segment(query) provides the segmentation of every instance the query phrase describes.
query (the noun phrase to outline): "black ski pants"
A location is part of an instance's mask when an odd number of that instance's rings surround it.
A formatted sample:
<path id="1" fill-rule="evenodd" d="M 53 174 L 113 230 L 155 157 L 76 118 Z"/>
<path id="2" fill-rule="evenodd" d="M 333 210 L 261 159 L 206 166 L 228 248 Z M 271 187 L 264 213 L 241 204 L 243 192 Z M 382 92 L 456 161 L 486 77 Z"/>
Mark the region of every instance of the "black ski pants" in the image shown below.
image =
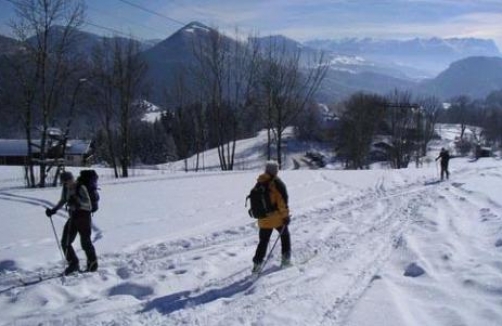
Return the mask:
<path id="1" fill-rule="evenodd" d="M 263 229 L 263 228 L 259 230 L 259 243 L 257 247 L 255 255 L 253 259 L 253 262 L 258 264 L 262 263 L 266 255 L 267 249 L 273 229 Z M 281 249 L 283 257 L 290 258 L 291 252 L 291 247 L 289 230 L 287 225 L 285 225 L 276 229 L 279 233 L 282 231 L 281 238 Z"/>
<path id="2" fill-rule="evenodd" d="M 441 162 L 441 180 L 445 179 L 444 178 L 444 175 L 446 175 L 446 179 L 450 179 L 449 178 L 448 163 L 445 163 Z"/>
<path id="3" fill-rule="evenodd" d="M 72 246 L 72 244 L 78 233 L 80 236 L 81 248 L 84 250 L 87 257 L 87 262 L 93 262 L 97 260 L 95 250 L 91 240 L 91 213 L 83 210 L 77 210 L 71 214 L 64 227 L 61 243 L 62 248 L 69 265 L 74 265 L 79 263 L 79 260 Z"/>

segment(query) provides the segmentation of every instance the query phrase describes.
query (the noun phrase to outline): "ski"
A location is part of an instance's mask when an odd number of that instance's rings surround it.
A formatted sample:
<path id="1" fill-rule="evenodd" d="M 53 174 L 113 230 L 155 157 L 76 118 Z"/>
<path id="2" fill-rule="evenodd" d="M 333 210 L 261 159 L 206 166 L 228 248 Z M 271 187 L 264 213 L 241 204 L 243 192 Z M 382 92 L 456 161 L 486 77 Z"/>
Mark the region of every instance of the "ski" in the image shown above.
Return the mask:
<path id="1" fill-rule="evenodd" d="M 13 289 L 27 287 L 39 284 L 54 279 L 61 278 L 63 286 L 65 283 L 67 278 L 77 277 L 83 274 L 92 273 L 92 272 L 84 270 L 80 270 L 69 274 L 65 275 L 61 272 L 44 274 L 40 274 L 27 276 L 19 276 L 14 284 L 6 288 L 0 290 L 0 294 L 13 290 Z"/>
<path id="2" fill-rule="evenodd" d="M 11 280 L 2 280 L 2 284 L 3 282 L 11 285 L 0 290 L 0 294 L 10 291 L 17 288 L 25 287 L 33 285 L 49 280 L 57 278 L 63 275 L 60 273 L 54 273 L 52 274 L 42 274 L 26 275 L 22 276 L 22 275 L 11 277 Z"/>
<path id="3" fill-rule="evenodd" d="M 64 273 L 53 273 L 55 274 L 41 275 L 37 275 L 34 277 L 20 277 L 19 279 L 20 285 L 16 287 L 24 287 L 34 285 L 45 281 L 62 277 L 66 276 L 62 274 Z"/>
<path id="4" fill-rule="evenodd" d="M 308 263 L 314 258 L 316 257 L 318 253 L 317 249 L 314 250 L 314 251 L 305 257 L 303 257 L 300 259 L 296 260 L 296 262 L 292 261 L 287 264 L 288 265 L 275 266 L 265 269 L 263 264 L 259 270 L 251 272 L 251 276 L 253 281 L 256 281 L 261 275 L 273 273 L 277 271 L 288 269 L 295 266 L 299 267 Z"/>

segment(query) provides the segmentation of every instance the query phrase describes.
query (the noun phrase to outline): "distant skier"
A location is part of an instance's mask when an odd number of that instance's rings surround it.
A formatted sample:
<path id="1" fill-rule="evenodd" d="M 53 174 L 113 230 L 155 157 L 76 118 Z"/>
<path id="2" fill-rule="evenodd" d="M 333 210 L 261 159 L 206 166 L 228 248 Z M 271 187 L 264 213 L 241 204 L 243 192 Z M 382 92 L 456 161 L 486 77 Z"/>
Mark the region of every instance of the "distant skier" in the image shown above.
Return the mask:
<path id="1" fill-rule="evenodd" d="M 439 158 L 440 159 L 441 173 L 441 180 L 445 179 L 444 178 L 445 173 L 446 175 L 446 179 L 449 179 L 449 175 L 448 166 L 450 158 L 449 152 L 444 148 L 441 148 L 440 154 L 439 155 L 436 159 L 436 162 Z"/>
<path id="2" fill-rule="evenodd" d="M 277 176 L 279 168 L 277 163 L 273 161 L 268 161 L 265 167 L 265 173 L 258 176 L 258 183 L 268 184 L 270 195 L 270 202 L 275 209 L 266 215 L 266 217 L 258 219 L 259 233 L 259 243 L 256 250 L 253 260 L 254 265 L 253 270 L 254 273 L 261 271 L 261 266 L 266 255 L 268 245 L 273 229 L 275 229 L 281 234 L 282 266 L 286 266 L 290 265 L 291 247 L 290 240 L 290 236 L 288 228 L 289 221 L 288 196 L 286 187 L 282 180 Z"/>
<path id="3" fill-rule="evenodd" d="M 98 264 L 94 246 L 91 240 L 91 201 L 88 191 L 84 185 L 78 184 L 75 180 L 71 172 L 66 171 L 61 174 L 60 179 L 63 185 L 61 199 L 55 207 L 46 209 L 46 215 L 50 217 L 66 204 L 69 214 L 69 218 L 64 227 L 61 242 L 62 248 L 66 258 L 68 265 L 64 272 L 67 275 L 80 270 L 79 267 L 79 260 L 72 246 L 72 244 L 76 237 L 77 232 L 80 236 L 81 245 L 87 257 L 87 271 L 93 272 L 97 270 Z"/>

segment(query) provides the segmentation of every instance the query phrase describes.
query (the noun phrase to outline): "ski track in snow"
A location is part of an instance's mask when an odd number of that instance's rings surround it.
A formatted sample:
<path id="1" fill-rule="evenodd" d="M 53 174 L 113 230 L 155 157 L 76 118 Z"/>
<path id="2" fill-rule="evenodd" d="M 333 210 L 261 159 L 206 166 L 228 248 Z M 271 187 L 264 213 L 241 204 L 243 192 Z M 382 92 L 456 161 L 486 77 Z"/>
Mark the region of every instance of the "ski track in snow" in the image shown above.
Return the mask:
<path id="1" fill-rule="evenodd" d="M 15 194 L 0 190 L 0 200 L 5 200 L 23 204 L 32 205 L 30 206 L 49 208 L 55 206 L 53 202 L 43 199 L 37 198 L 32 196 L 28 196 Z M 103 232 L 98 228 L 94 222 L 91 226 L 93 234 L 93 238 L 92 241 L 95 242 L 100 240 L 103 236 Z M 67 219 L 67 214 L 62 212 L 65 210 L 61 209 L 58 213 L 52 216 L 65 220 Z M 1 292 L 4 290 L 0 290 L 0 294 Z"/>
<path id="2" fill-rule="evenodd" d="M 379 273 L 393 252 L 402 245 L 404 233 L 414 224 L 423 223 L 422 206 L 433 207 L 438 198 L 461 217 L 477 211 L 479 219 L 491 220 L 502 207 L 489 199 L 477 196 L 474 192 L 463 189 L 461 183 L 449 182 L 428 185 L 421 182 L 394 187 L 387 184 L 383 175 L 372 188 L 362 191 L 358 195 L 328 200 L 294 216 L 291 228 L 294 266 L 280 271 L 273 256 L 262 277 L 254 283 L 250 274 L 250 261 L 256 245 L 257 229 L 251 224 L 186 239 L 144 246 L 133 252 L 104 255 L 100 257 L 100 271 L 68 279 L 63 287 L 58 279 L 43 281 L 43 286 L 61 287 L 62 297 L 80 282 L 90 279 L 101 286 L 111 300 L 116 300 L 116 311 L 99 311 L 99 300 L 90 294 L 85 300 L 66 303 L 49 311 L 37 310 L 17 321 L 15 325 L 35 324 L 41 313 L 50 325 L 146 325 L 169 324 L 200 325 L 260 325 L 282 320 L 289 325 L 343 325 L 359 300 L 379 277 Z M 17 287 L 20 278 L 32 278 L 38 275 L 47 275 L 57 266 L 49 266 L 46 270 L 28 271 L 0 275 L 1 295 L 7 295 L 12 300 L 22 300 L 24 291 L 36 291 L 40 285 Z M 46 201 L 35 198 L 15 195 L 5 192 L 0 192 L 0 200 L 12 200 L 31 205 L 47 205 Z M 295 307 L 297 301 L 302 303 L 295 317 L 275 315 L 272 307 L 284 305 Z M 210 269 L 216 266 L 223 268 L 230 263 L 228 258 L 236 258 L 237 262 L 228 268 L 227 276 L 215 278 Z M 185 288 L 180 280 L 188 276 L 199 280 L 199 287 Z M 336 189 L 347 186 L 322 173 L 319 177 Z M 466 168 L 455 172 L 455 177 L 459 179 L 480 171 Z M 157 293 L 154 285 L 160 283 L 169 292 Z M 483 172 L 501 178 L 500 172 L 487 170 Z M 310 296 L 297 289 L 313 288 Z M 93 307 L 93 313 L 79 313 L 87 307 Z M 487 289 L 501 293 L 501 288 Z M 450 227 L 455 228 L 455 222 L 450 220 Z M 196 275 L 192 275 L 195 271 L 204 271 Z M 236 316 L 235 311 L 244 312 Z M 278 234 L 274 233 L 271 242 Z"/>

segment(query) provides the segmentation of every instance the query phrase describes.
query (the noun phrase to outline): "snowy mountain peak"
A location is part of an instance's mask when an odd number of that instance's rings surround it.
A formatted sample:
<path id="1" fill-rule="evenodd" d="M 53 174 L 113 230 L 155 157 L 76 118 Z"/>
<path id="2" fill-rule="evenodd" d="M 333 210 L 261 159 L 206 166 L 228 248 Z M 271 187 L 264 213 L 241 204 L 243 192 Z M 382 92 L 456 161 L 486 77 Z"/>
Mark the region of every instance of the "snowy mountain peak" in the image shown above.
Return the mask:
<path id="1" fill-rule="evenodd" d="M 181 31 L 186 32 L 193 33 L 195 30 L 208 32 L 211 31 L 211 28 L 199 22 L 195 21 L 191 22 L 182 28 Z"/>

